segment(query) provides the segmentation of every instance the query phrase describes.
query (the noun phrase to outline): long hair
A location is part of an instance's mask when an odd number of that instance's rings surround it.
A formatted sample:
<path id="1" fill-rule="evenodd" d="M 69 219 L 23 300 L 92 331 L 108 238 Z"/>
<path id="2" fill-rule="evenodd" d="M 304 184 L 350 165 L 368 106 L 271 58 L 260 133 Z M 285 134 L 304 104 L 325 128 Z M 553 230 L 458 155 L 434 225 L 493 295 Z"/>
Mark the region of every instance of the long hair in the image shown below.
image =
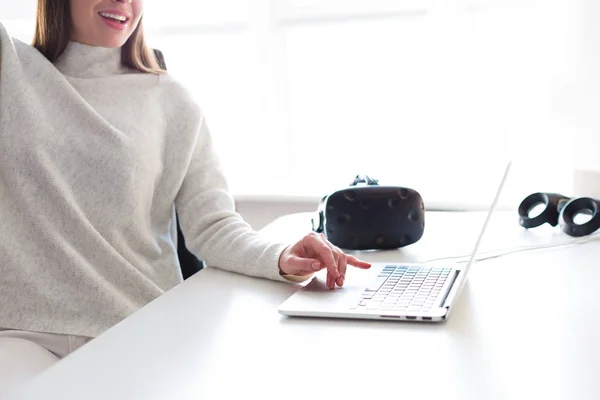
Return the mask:
<path id="1" fill-rule="evenodd" d="M 42 53 L 49 61 L 54 62 L 63 52 L 69 42 L 72 24 L 69 0 L 38 0 L 36 24 L 32 46 Z M 146 73 L 161 74 L 166 72 L 159 64 L 153 51 L 146 45 L 143 32 L 142 17 L 138 25 L 121 49 L 122 61 L 124 65 Z"/>

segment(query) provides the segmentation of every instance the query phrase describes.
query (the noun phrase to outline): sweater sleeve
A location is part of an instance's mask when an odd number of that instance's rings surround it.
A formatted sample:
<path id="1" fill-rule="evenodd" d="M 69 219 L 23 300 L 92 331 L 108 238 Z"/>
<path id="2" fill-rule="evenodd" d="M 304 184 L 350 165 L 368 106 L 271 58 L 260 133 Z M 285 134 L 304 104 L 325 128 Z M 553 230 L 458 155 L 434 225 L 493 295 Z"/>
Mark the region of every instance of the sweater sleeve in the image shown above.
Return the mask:
<path id="1" fill-rule="evenodd" d="M 281 281 L 297 282 L 305 280 L 309 277 L 284 276 L 279 273 L 279 257 L 289 243 L 268 241 L 250 227 L 235 210 L 234 200 L 228 189 L 227 183 L 213 145 L 212 139 L 203 116 L 198 136 L 188 169 L 176 199 L 176 205 L 182 231 L 186 239 L 186 245 L 196 256 L 205 261 L 206 265 L 246 275 Z"/>

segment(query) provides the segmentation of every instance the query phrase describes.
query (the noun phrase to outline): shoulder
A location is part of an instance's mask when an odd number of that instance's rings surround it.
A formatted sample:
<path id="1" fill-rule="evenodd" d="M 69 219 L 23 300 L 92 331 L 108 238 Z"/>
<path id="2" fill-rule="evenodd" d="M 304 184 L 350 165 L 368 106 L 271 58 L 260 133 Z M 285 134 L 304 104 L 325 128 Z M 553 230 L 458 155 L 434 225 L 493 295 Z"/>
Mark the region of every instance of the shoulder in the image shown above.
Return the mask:
<path id="1" fill-rule="evenodd" d="M 37 65 L 49 66 L 51 64 L 36 48 L 29 44 L 24 42 L 17 38 L 11 37 L 5 26 L 0 21 L 0 48 L 2 51 L 4 57 L 11 58 L 25 66 L 29 67 L 30 65 L 39 66 Z"/>
<path id="2" fill-rule="evenodd" d="M 162 91 L 162 102 L 165 109 L 179 117 L 196 120 L 199 123 L 203 117 L 203 113 L 199 103 L 191 90 L 178 80 L 171 75 L 167 74 L 159 75 L 159 80 Z"/>

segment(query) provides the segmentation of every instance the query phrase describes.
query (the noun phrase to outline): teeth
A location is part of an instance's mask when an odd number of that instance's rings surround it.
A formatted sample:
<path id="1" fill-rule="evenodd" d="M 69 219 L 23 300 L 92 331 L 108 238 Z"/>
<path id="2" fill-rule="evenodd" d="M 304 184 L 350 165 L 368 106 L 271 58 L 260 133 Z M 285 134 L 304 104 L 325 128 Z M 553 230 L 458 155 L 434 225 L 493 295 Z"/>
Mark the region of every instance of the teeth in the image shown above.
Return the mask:
<path id="1" fill-rule="evenodd" d="M 126 21 L 126 17 L 109 13 L 104 12 L 100 12 L 99 15 L 109 18 L 114 19 L 119 21 L 124 22 Z"/>

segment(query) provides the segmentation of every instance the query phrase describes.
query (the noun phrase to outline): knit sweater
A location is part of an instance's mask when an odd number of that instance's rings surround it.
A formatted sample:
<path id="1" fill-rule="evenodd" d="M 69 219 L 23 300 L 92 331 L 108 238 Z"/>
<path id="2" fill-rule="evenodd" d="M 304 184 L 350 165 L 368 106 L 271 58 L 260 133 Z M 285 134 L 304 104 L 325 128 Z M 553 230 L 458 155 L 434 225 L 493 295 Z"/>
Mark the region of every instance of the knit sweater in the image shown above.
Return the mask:
<path id="1" fill-rule="evenodd" d="M 202 111 L 187 90 L 170 76 L 143 73 L 121 65 L 120 49 L 103 48 L 71 42 L 53 65 L 33 47 L 10 37 L 0 23 L 0 328 L 6 328 L 95 337 L 183 281 L 177 255 L 176 209 L 188 249 L 212 267 L 274 280 L 287 281 L 279 273 L 278 260 L 286 244 L 269 242 L 256 232 L 237 214 Z"/>

